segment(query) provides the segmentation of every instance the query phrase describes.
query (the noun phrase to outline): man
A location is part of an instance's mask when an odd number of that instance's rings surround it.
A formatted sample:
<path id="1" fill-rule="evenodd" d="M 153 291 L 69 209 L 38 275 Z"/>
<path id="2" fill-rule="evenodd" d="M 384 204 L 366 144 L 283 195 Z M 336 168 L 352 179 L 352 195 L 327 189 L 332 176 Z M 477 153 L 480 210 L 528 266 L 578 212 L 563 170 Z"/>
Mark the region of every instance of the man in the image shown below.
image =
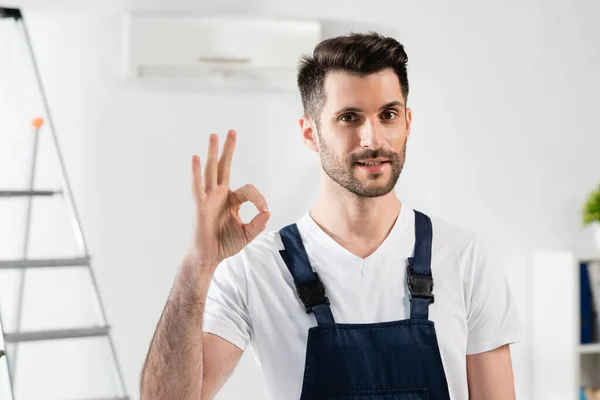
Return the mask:
<path id="1" fill-rule="evenodd" d="M 199 157 L 193 156 L 192 170 L 195 205 L 195 233 L 153 337 L 141 377 L 141 399 L 212 399 L 232 373 L 246 346 L 252 345 L 265 377 L 272 399 L 402 400 L 425 399 L 514 399 L 514 385 L 509 345 L 521 337 L 516 307 L 501 269 L 480 236 L 402 205 L 393 190 L 403 167 L 413 114 L 406 105 L 409 90 L 404 47 L 395 40 L 372 33 L 347 35 L 322 41 L 301 63 L 297 77 L 305 113 L 299 122 L 305 144 L 320 155 L 322 169 L 319 201 L 300 220 L 278 231 L 262 233 L 270 216 L 265 198 L 250 184 L 232 192 L 228 185 L 236 132 L 229 131 L 219 160 L 217 135 L 210 135 L 208 156 L 202 175 Z M 246 225 L 239 218 L 240 206 L 250 200 L 261 212 Z"/>

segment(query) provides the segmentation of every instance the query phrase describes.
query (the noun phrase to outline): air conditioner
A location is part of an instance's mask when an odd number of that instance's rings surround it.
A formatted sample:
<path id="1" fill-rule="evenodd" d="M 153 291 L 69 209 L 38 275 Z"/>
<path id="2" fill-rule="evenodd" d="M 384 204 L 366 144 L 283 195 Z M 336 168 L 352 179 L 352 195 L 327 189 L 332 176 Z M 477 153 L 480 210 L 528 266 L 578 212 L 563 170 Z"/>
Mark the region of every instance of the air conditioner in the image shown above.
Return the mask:
<path id="1" fill-rule="evenodd" d="M 312 54 L 314 47 L 321 39 L 321 24 L 317 21 L 305 21 L 236 16 L 207 16 L 139 13 L 124 14 L 123 24 L 125 72 L 129 78 L 136 81 L 159 81 L 163 84 L 182 84 L 205 88 L 222 88 L 295 89 L 297 68 L 301 55 Z"/>

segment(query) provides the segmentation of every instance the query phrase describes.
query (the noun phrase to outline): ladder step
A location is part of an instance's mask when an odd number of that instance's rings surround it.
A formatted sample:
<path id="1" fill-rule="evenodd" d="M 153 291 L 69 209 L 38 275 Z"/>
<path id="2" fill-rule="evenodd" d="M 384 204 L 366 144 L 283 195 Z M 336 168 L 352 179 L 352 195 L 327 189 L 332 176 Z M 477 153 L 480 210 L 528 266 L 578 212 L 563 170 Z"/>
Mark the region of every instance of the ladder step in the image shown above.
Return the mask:
<path id="1" fill-rule="evenodd" d="M 7 343 L 28 342 L 33 341 L 40 341 L 62 339 L 105 336 L 109 333 L 110 327 L 108 326 L 99 326 L 97 327 L 81 328 L 58 330 L 34 331 L 14 333 L 4 333 L 4 341 Z"/>
<path id="2" fill-rule="evenodd" d="M 23 197 L 46 196 L 51 196 L 59 194 L 62 194 L 62 191 L 40 190 L 0 190 L 0 197 Z"/>
<path id="3" fill-rule="evenodd" d="M 81 257 L 79 258 L 57 259 L 32 259 L 10 260 L 0 260 L 0 269 L 16 269 L 37 268 L 60 267 L 65 267 L 88 266 L 90 262 L 90 257 Z"/>

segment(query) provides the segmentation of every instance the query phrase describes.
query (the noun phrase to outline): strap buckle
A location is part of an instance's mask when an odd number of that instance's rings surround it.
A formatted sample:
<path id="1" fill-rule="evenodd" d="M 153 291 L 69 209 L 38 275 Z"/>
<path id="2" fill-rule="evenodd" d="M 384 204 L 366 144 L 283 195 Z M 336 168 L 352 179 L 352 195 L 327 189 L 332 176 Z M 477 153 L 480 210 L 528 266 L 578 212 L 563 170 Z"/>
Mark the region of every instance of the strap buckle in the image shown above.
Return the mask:
<path id="1" fill-rule="evenodd" d="M 315 279 L 307 283 L 297 286 L 297 291 L 300 298 L 304 306 L 307 313 L 311 313 L 313 308 L 318 305 L 326 304 L 329 305 L 330 303 L 328 297 L 325 296 L 325 288 L 322 282 L 319 278 L 317 273 L 314 273 Z"/>
<path id="2" fill-rule="evenodd" d="M 434 303 L 433 286 L 433 277 L 430 275 L 422 275 L 414 274 L 410 265 L 407 265 L 407 281 L 409 292 L 409 299 L 411 302 L 413 298 L 422 298 L 430 300 L 429 304 Z"/>

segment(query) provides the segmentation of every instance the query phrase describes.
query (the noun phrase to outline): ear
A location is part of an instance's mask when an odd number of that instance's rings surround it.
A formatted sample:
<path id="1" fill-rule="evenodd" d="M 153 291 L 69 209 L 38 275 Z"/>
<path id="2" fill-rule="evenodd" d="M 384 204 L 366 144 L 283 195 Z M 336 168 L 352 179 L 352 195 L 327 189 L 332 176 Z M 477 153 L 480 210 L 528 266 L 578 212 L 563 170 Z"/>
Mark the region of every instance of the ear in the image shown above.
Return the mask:
<path id="1" fill-rule="evenodd" d="M 406 117 L 407 131 L 406 129 L 407 135 L 406 133 L 407 138 L 407 140 L 410 134 L 412 121 L 412 112 L 411 108 L 406 108 Z"/>
<path id="2" fill-rule="evenodd" d="M 300 128 L 301 130 L 305 145 L 311 150 L 318 153 L 319 151 L 317 137 L 316 125 L 314 121 L 310 117 L 303 115 L 299 121 Z"/>

